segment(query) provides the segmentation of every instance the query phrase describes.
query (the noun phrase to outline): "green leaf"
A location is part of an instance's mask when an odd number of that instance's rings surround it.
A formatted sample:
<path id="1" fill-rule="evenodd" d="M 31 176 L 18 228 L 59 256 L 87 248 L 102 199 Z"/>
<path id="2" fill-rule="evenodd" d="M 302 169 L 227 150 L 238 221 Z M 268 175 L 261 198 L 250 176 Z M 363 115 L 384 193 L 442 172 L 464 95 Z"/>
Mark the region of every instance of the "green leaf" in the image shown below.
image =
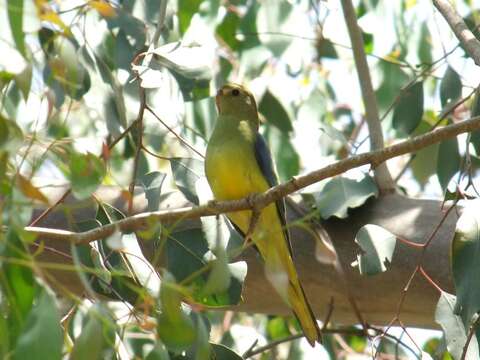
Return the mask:
<path id="1" fill-rule="evenodd" d="M 437 167 L 437 160 L 438 154 L 439 144 L 434 144 L 418 151 L 416 153 L 415 157 L 412 162 L 411 165 L 412 172 L 415 178 L 419 183 L 423 187 L 431 176 L 436 173 Z M 422 120 L 417 128 L 413 134 L 415 136 L 423 134 L 431 131 L 432 127 L 427 121 Z"/>
<path id="2" fill-rule="evenodd" d="M 462 83 L 460 77 L 456 71 L 451 67 L 449 65 L 441 81 L 440 86 L 440 95 L 442 107 L 444 107 L 449 103 L 456 101 L 461 97 L 462 93 Z"/>
<path id="3" fill-rule="evenodd" d="M 280 56 L 287 48 L 291 42 L 291 38 L 284 36 L 279 36 L 275 33 L 294 33 L 295 25 L 294 19 L 291 15 L 294 9 L 293 5 L 285 1 L 267 0 L 260 3 L 256 19 L 256 25 L 260 40 L 264 46 L 270 49 L 276 56 Z"/>
<path id="4" fill-rule="evenodd" d="M 174 42 L 162 46 L 153 50 L 152 53 L 156 54 L 158 63 L 172 71 L 188 79 L 208 80 L 212 78 L 212 68 L 214 59 L 212 51 L 207 48 L 196 43 L 187 44 L 183 44 L 179 42 Z"/>
<path id="5" fill-rule="evenodd" d="M 231 11 L 227 11 L 227 12 L 219 26 L 216 29 L 216 34 L 229 46 L 231 50 L 236 51 L 240 48 L 240 42 L 236 36 L 237 32 L 240 22 L 240 18 L 237 12 Z"/>
<path id="6" fill-rule="evenodd" d="M 180 34 L 184 34 L 188 28 L 190 24 L 192 18 L 198 11 L 199 7 L 203 0 L 178 0 L 178 18 Z"/>
<path id="7" fill-rule="evenodd" d="M 5 297 L 7 303 L 11 310 L 7 318 L 9 329 L 11 343 L 14 343 L 25 323 L 32 306 L 35 299 L 35 282 L 31 268 L 18 264 L 18 262 L 25 261 L 32 261 L 27 255 L 27 251 L 23 242 L 19 235 L 11 228 L 0 245 L 0 252 L 4 260 L 0 264 L 0 280 L 2 299 Z"/>
<path id="8" fill-rule="evenodd" d="M 402 88 L 407 82 L 409 79 L 408 75 L 396 64 L 380 61 L 377 68 L 380 73 L 382 80 L 380 87 L 376 90 L 376 94 L 378 101 L 380 109 L 384 110 L 388 109 L 396 97 L 400 92 Z"/>
<path id="9" fill-rule="evenodd" d="M 215 264 L 207 265 L 209 260 L 213 259 L 212 253 L 209 250 L 208 244 L 202 230 L 198 229 L 189 229 L 172 233 L 167 240 L 166 247 L 167 267 L 168 271 L 172 273 L 178 281 L 183 281 L 189 279 L 188 285 L 192 290 L 192 296 L 196 302 L 211 306 L 221 306 L 237 304 L 241 300 L 241 296 L 243 284 L 247 271 L 246 264 L 242 261 L 228 265 L 228 272 L 231 277 L 229 283 L 228 289 L 210 294 L 205 294 L 205 287 L 209 279 L 211 273 L 211 269 L 206 269 L 206 266 L 211 266 Z M 209 292 L 218 290 L 219 284 L 215 284 L 217 274 L 212 277 L 210 289 L 206 288 Z"/>
<path id="10" fill-rule="evenodd" d="M 466 207 L 457 222 L 454 238 L 452 244 L 451 263 L 453 276 L 457 298 L 455 309 L 455 313 L 460 315 L 465 328 L 468 329 L 473 318 L 480 308 L 480 287 L 477 282 L 480 276 L 480 262 L 478 261 L 480 254 L 480 213 L 477 206 L 473 203 Z"/>
<path id="11" fill-rule="evenodd" d="M 115 344 L 116 325 L 108 312 L 108 310 L 101 305 L 95 305 L 90 308 L 81 332 L 79 337 L 75 340 L 73 349 L 70 358 L 73 360 L 85 360 L 83 359 L 100 360 L 109 358 L 113 355 Z"/>
<path id="12" fill-rule="evenodd" d="M 471 109 L 471 117 L 473 117 L 480 116 L 480 87 L 477 87 L 476 91 L 475 89 L 475 94 Z M 471 133 L 470 141 L 473 145 L 475 149 L 477 156 L 480 156 L 480 130 L 476 130 Z"/>
<path id="13" fill-rule="evenodd" d="M 391 233 L 382 227 L 372 224 L 368 224 L 360 228 L 355 237 L 355 241 L 360 247 L 360 253 L 357 254 L 357 262 L 358 260 L 360 274 L 365 275 L 374 275 L 385 271 L 390 267 L 396 243 L 396 237 Z"/>
<path id="14" fill-rule="evenodd" d="M 138 180 L 141 184 L 144 190 L 147 201 L 147 211 L 155 211 L 159 209 L 161 190 L 164 181 L 166 177 L 166 174 L 156 171 L 154 171 L 140 176 Z"/>
<path id="15" fill-rule="evenodd" d="M 459 151 L 458 143 L 457 138 L 452 138 L 444 141 L 440 143 L 439 148 L 437 162 L 437 174 L 442 190 L 446 189 L 450 180 L 460 168 L 461 158 Z"/>
<path id="16" fill-rule="evenodd" d="M 279 177 L 281 181 L 289 180 L 300 172 L 300 159 L 287 134 L 283 133 L 274 127 L 268 127 L 265 133 L 265 137 L 269 144 L 272 154 L 274 158 Z"/>
<path id="17" fill-rule="evenodd" d="M 424 108 L 423 82 L 419 81 L 402 91 L 399 100 L 394 107 L 392 124 L 394 129 L 404 134 L 408 135 L 412 133 L 419 124 L 422 119 Z"/>
<path id="18" fill-rule="evenodd" d="M 242 360 L 243 358 L 239 355 L 229 348 L 223 345 L 219 344 L 211 344 L 215 360 L 216 359 L 229 360 Z"/>
<path id="19" fill-rule="evenodd" d="M 73 194 L 79 199 L 84 199 L 89 197 L 98 187 L 101 184 L 106 173 L 105 162 L 93 154 L 90 153 L 84 154 L 74 152 L 70 154 L 70 161 L 69 168 L 70 172 L 69 177 L 71 183 Z"/>
<path id="20" fill-rule="evenodd" d="M 317 208 L 322 218 L 325 219 L 334 216 L 341 218 L 346 218 L 348 214 L 348 209 L 359 207 L 365 203 L 368 198 L 378 195 L 378 189 L 372 177 L 366 176 L 360 181 L 339 176 L 329 181 L 322 190 L 318 193 L 313 194 L 315 198 Z"/>
<path id="21" fill-rule="evenodd" d="M 23 142 L 23 135 L 22 131 L 15 122 L 11 121 L 0 114 L 0 150 L 4 150 L 10 152 L 15 153 L 22 144 Z"/>
<path id="22" fill-rule="evenodd" d="M 328 39 L 323 37 L 319 37 L 316 42 L 317 59 L 328 58 L 333 59 L 337 59 L 338 55 L 332 42 Z"/>
<path id="23" fill-rule="evenodd" d="M 166 348 L 164 344 L 159 341 L 158 340 L 153 348 L 148 354 L 145 359 L 146 360 L 170 360 L 170 357 Z"/>
<path id="24" fill-rule="evenodd" d="M 157 319 L 157 334 L 162 341 L 170 351 L 179 352 L 184 351 L 191 347 L 195 341 L 197 336 L 195 325 L 191 318 L 185 312 L 181 305 L 183 296 L 178 285 L 175 284 L 175 280 L 172 275 L 165 273 L 163 277 L 160 290 L 161 312 Z"/>
<path id="25" fill-rule="evenodd" d="M 467 333 L 463 323 L 461 317 L 456 314 L 455 305 L 456 300 L 455 296 L 445 292 L 442 292 L 436 307 L 435 314 L 435 320 L 442 328 L 444 332 L 448 350 L 452 355 L 454 359 L 460 359 L 467 339 Z M 475 335 L 471 341 L 468 349 L 466 359 L 478 359 L 480 355 L 478 344 Z"/>
<path id="26" fill-rule="evenodd" d="M 196 194 L 196 182 L 201 178 L 205 176 L 204 171 L 204 165 L 203 161 L 191 158 L 172 158 L 170 160 L 171 168 L 174 180 L 177 187 L 189 201 L 199 206 L 199 200 Z"/>
<path id="27" fill-rule="evenodd" d="M 287 322 L 284 317 L 276 316 L 271 318 L 270 318 L 267 323 L 266 329 L 268 335 L 271 340 L 275 340 L 279 339 L 284 338 L 291 335 Z"/>
<path id="28" fill-rule="evenodd" d="M 417 53 L 419 59 L 422 64 L 432 64 L 432 37 L 428 28 L 427 21 L 423 21 L 421 27 L 420 34 Z"/>
<path id="29" fill-rule="evenodd" d="M 24 331 L 21 333 L 15 348 L 14 359 L 26 359 L 34 357 L 40 359 L 62 359 L 63 337 L 63 332 L 60 323 L 60 315 L 57 309 L 54 295 L 50 293 L 51 292 L 42 286 L 40 290 L 36 295 L 36 300 L 29 314 L 24 327 Z"/>
<path id="30" fill-rule="evenodd" d="M 373 34 L 362 31 L 362 34 L 365 52 L 367 54 L 372 54 L 374 49 L 374 39 Z"/>
<path id="31" fill-rule="evenodd" d="M 267 120 L 268 123 L 273 125 L 283 132 L 286 133 L 293 131 L 293 129 L 290 118 L 287 112 L 284 107 L 278 99 L 268 90 L 267 90 L 261 100 L 259 106 L 259 112 L 263 114 Z"/>
<path id="32" fill-rule="evenodd" d="M 8 17 L 12 34 L 17 48 L 20 53 L 24 56 L 26 55 L 25 40 L 24 42 L 25 35 L 23 31 L 23 6 L 24 8 L 23 0 L 8 0 L 7 5 L 8 13 Z"/>

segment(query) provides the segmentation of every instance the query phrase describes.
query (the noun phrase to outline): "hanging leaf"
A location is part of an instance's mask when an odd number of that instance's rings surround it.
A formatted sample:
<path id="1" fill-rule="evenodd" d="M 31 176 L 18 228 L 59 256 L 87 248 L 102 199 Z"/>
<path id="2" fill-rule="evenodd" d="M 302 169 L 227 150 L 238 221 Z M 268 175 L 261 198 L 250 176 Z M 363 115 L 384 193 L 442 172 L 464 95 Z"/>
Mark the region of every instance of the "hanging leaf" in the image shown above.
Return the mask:
<path id="1" fill-rule="evenodd" d="M 469 329 L 474 316 L 480 310 L 480 287 L 477 282 L 480 276 L 480 263 L 478 259 L 480 255 L 480 212 L 474 202 L 466 207 L 457 222 L 454 238 L 452 243 L 451 264 L 457 299 L 455 307 L 455 313 L 461 316 L 465 329 Z"/>
<path id="2" fill-rule="evenodd" d="M 324 219 L 334 216 L 341 218 L 346 218 L 348 214 L 348 209 L 359 207 L 365 203 L 368 198 L 378 195 L 378 189 L 374 181 L 371 177 L 367 176 L 360 181 L 342 177 L 337 177 L 329 181 L 319 193 L 314 193 L 316 205 L 321 217 Z"/>
<path id="3" fill-rule="evenodd" d="M 199 204 L 199 200 L 196 194 L 196 182 L 201 178 L 205 176 L 204 169 L 204 165 L 203 161 L 191 158 L 171 158 L 170 162 L 174 180 L 177 187 L 189 201 L 197 205 Z"/>
<path id="4" fill-rule="evenodd" d="M 446 189 L 451 179 L 460 169 L 461 157 L 459 151 L 458 142 L 456 138 L 452 138 L 444 141 L 440 143 L 439 148 L 437 162 L 437 174 L 442 190 Z"/>
<path id="5" fill-rule="evenodd" d="M 24 5 L 23 0 L 10 0 L 6 3 L 7 5 L 8 14 L 8 18 L 10 25 L 10 30 L 11 30 L 16 47 L 20 53 L 24 56 L 26 56 L 25 41 L 25 35 L 23 31 L 23 11 Z"/>
<path id="6" fill-rule="evenodd" d="M 440 96 L 442 107 L 444 107 L 448 104 L 457 101 L 461 97 L 462 93 L 462 83 L 460 77 L 456 71 L 451 67 L 449 65 L 441 81 L 440 86 Z"/>
<path id="7" fill-rule="evenodd" d="M 423 21 L 421 27 L 417 53 L 419 59 L 422 64 L 432 64 L 432 37 L 428 28 L 427 21 Z"/>
<path id="8" fill-rule="evenodd" d="M 460 359 L 467 339 L 467 333 L 461 318 L 456 312 L 456 307 L 455 303 L 457 300 L 455 296 L 445 292 L 442 292 L 438 301 L 435 313 L 435 320 L 442 328 L 445 334 L 447 349 L 454 359 Z M 478 342 L 475 335 L 470 342 L 468 350 L 466 355 L 466 359 L 478 359 L 480 356 Z"/>
<path id="9" fill-rule="evenodd" d="M 293 131 L 293 129 L 290 118 L 287 112 L 284 107 L 278 99 L 267 89 L 260 102 L 259 107 L 259 112 L 263 114 L 267 120 L 268 124 L 272 124 L 285 133 Z"/>
<path id="10" fill-rule="evenodd" d="M 178 0 L 178 13 L 179 29 L 181 34 L 185 33 L 189 26 L 192 18 L 197 12 L 199 7 L 203 0 Z"/>
<path id="11" fill-rule="evenodd" d="M 391 233 L 382 227 L 372 224 L 368 224 L 360 228 L 356 235 L 355 242 L 360 246 L 361 252 L 357 256 L 360 274 L 365 275 L 374 275 L 385 271 L 390 267 L 396 243 L 396 237 Z"/>
<path id="12" fill-rule="evenodd" d="M 423 82 L 419 81 L 408 87 L 401 92 L 399 100 L 394 107 L 392 124 L 394 129 L 406 135 L 411 134 L 419 124 L 422 119 L 424 108 Z"/>

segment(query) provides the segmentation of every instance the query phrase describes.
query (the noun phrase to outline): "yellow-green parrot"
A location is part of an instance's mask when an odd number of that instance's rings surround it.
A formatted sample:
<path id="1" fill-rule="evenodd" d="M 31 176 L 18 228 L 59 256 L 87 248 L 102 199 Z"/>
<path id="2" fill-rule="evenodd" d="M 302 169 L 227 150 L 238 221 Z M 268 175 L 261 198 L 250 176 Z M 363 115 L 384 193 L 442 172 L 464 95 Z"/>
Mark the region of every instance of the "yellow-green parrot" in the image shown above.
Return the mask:
<path id="1" fill-rule="evenodd" d="M 247 197 L 253 194 L 264 192 L 278 183 L 270 152 L 263 137 L 258 133 L 259 121 L 256 103 L 252 94 L 240 84 L 226 84 L 216 94 L 216 103 L 219 115 L 207 147 L 205 162 L 206 176 L 216 200 L 233 200 Z M 299 322 L 308 341 L 313 347 L 316 342 L 321 342 L 321 333 L 298 277 L 292 258 L 292 253 L 285 215 L 285 205 L 283 200 L 269 205 L 262 210 L 251 237 L 256 247 L 264 260 L 266 276 L 282 298 L 292 309 Z M 246 234 L 249 230 L 252 211 L 246 210 L 226 214 L 238 230 Z"/>

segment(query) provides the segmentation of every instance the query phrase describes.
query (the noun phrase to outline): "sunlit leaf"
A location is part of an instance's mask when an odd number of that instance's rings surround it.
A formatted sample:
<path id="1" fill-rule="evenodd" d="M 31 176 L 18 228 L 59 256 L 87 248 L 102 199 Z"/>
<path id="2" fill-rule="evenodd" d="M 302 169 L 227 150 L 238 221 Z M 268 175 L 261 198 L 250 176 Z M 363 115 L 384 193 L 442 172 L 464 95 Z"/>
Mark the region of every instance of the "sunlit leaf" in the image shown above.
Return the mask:
<path id="1" fill-rule="evenodd" d="M 202 161 L 196 159 L 190 158 L 172 158 L 170 161 L 172 171 L 175 183 L 179 189 L 188 200 L 195 204 L 199 204 L 198 196 L 196 195 L 195 184 L 200 178 L 205 176 L 204 173 L 204 166 Z"/>
<path id="2" fill-rule="evenodd" d="M 357 259 L 360 273 L 363 275 L 374 275 L 386 271 L 391 263 L 396 243 L 396 237 L 387 230 L 379 226 L 372 224 L 368 224 L 360 228 L 355 237 L 355 241 L 360 247 L 360 251 L 357 255 Z"/>
<path id="3" fill-rule="evenodd" d="M 408 135 L 412 133 L 421 121 L 423 115 L 424 107 L 423 82 L 419 81 L 408 87 L 401 92 L 399 100 L 394 107 L 392 124 L 393 128 L 404 134 Z"/>
<path id="4" fill-rule="evenodd" d="M 93 8 L 101 15 L 105 17 L 112 17 L 116 15 L 116 11 L 115 10 L 108 2 L 100 0 L 93 0 L 89 1 L 88 5 Z"/>
<path id="5" fill-rule="evenodd" d="M 455 304 L 457 300 L 455 296 L 445 292 L 442 292 L 439 299 L 435 312 L 435 321 L 441 326 L 444 331 L 448 350 L 455 359 L 460 359 L 463 352 L 463 348 L 466 342 L 467 337 L 467 333 L 461 318 L 457 313 Z M 478 343 L 474 336 L 469 346 L 466 359 L 476 359 L 480 357 Z"/>
<path id="6" fill-rule="evenodd" d="M 12 33 L 14 41 L 15 41 L 16 47 L 21 54 L 25 56 L 26 55 L 25 42 L 25 35 L 23 31 L 23 9 L 24 5 L 23 0 L 10 0 L 7 2 L 8 18 L 10 25 L 10 29 Z"/>
<path id="7" fill-rule="evenodd" d="M 346 218 L 348 214 L 348 209 L 358 207 L 364 204 L 368 198 L 378 195 L 378 190 L 376 185 L 372 178 L 368 176 L 359 181 L 343 177 L 337 177 L 330 180 L 320 192 L 314 194 L 318 211 L 319 211 L 321 217 L 325 219 L 334 216 L 341 218 Z"/>
<path id="8" fill-rule="evenodd" d="M 480 275 L 480 264 L 477 260 L 480 255 L 480 213 L 477 206 L 474 201 L 466 207 L 457 222 L 454 238 L 452 244 L 451 263 L 457 298 L 455 312 L 461 316 L 465 328 L 468 329 L 473 318 L 480 308 L 480 288 L 478 285 L 478 279 Z"/>

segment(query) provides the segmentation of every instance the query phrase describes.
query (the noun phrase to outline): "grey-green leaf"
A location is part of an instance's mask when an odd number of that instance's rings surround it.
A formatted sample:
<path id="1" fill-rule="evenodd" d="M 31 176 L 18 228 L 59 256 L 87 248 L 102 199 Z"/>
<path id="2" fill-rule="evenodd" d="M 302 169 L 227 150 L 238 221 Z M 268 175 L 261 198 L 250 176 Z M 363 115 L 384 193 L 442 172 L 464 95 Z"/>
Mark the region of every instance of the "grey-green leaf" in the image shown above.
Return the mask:
<path id="1" fill-rule="evenodd" d="M 459 170 L 461 161 L 461 157 L 459 151 L 458 142 L 456 138 L 452 138 L 444 141 L 439 145 L 439 149 L 437 161 L 437 173 L 438 179 L 443 190 L 447 188 L 449 182 L 453 175 Z"/>
<path id="2" fill-rule="evenodd" d="M 268 90 L 267 90 L 261 100 L 259 106 L 259 110 L 266 118 L 268 123 L 272 124 L 282 131 L 286 133 L 294 130 L 293 129 L 290 118 L 286 110 L 279 100 Z"/>
<path id="3" fill-rule="evenodd" d="M 53 360 L 58 359 L 62 359 L 63 333 L 60 324 L 60 316 L 55 304 L 56 304 L 54 296 L 47 289 L 42 287 L 36 298 L 36 302 L 33 306 L 27 318 L 23 333 L 22 332 L 15 347 L 14 359 L 49 359 Z"/>
<path id="4" fill-rule="evenodd" d="M 461 97 L 462 91 L 462 83 L 459 75 L 453 68 L 449 66 L 446 71 L 441 81 L 440 86 L 440 95 L 442 107 L 453 101 L 455 101 Z"/>
<path id="5" fill-rule="evenodd" d="M 190 158 L 172 158 L 170 161 L 173 175 L 175 183 L 179 189 L 187 199 L 193 203 L 198 205 L 199 201 L 198 197 L 196 193 L 196 189 L 195 184 L 197 180 L 204 176 L 204 166 L 202 161 L 196 159 Z"/>
<path id="6" fill-rule="evenodd" d="M 322 218 L 326 219 L 332 216 L 335 216 L 341 218 L 346 218 L 348 209 L 358 207 L 364 204 L 368 198 L 378 195 L 378 189 L 374 181 L 371 177 L 367 176 L 360 181 L 342 177 L 337 177 L 328 182 L 320 192 L 314 194 L 316 204 Z"/>
<path id="7" fill-rule="evenodd" d="M 363 275 L 374 275 L 386 271 L 391 263 L 396 243 L 396 237 L 387 230 L 379 226 L 372 224 L 368 224 L 360 228 L 355 237 L 355 242 L 361 247 L 361 252 L 357 255 L 357 259 L 360 273 Z"/>
<path id="8" fill-rule="evenodd" d="M 461 319 L 455 312 L 455 307 L 456 297 L 446 292 L 442 292 L 439 299 L 435 312 L 435 320 L 442 328 L 445 334 L 445 337 L 448 350 L 454 359 L 460 359 L 463 351 L 463 348 L 466 342 L 467 334 Z M 466 359 L 478 359 L 480 356 L 477 339 L 476 341 L 475 335 L 470 342 L 467 354 Z"/>
<path id="9" fill-rule="evenodd" d="M 401 92 L 399 101 L 396 104 L 394 108 L 392 124 L 394 129 L 406 135 L 411 134 L 419 124 L 422 119 L 424 107 L 423 81 L 419 81 L 408 87 Z"/>

